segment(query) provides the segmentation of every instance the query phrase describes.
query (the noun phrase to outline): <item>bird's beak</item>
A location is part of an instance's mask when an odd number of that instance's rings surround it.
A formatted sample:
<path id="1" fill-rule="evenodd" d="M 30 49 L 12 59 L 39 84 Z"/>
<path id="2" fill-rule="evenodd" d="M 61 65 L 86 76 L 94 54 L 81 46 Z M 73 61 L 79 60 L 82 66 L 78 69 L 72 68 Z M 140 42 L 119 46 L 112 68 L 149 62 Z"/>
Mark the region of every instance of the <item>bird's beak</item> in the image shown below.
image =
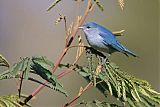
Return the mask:
<path id="1" fill-rule="evenodd" d="M 85 27 L 81 26 L 77 28 L 82 29 Z"/>

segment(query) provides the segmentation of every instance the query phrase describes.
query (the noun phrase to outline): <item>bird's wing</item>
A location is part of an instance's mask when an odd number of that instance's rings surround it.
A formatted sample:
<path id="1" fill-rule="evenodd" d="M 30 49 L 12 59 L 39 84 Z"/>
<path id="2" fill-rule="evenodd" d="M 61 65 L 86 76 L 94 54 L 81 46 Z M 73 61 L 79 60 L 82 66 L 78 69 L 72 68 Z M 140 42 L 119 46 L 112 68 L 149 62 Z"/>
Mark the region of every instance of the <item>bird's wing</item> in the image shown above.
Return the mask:
<path id="1" fill-rule="evenodd" d="M 124 52 L 126 50 L 124 46 L 121 45 L 121 44 L 111 32 L 100 32 L 99 34 L 103 39 L 103 43 L 107 46 L 109 46 L 114 49 L 120 52 Z"/>
<path id="2" fill-rule="evenodd" d="M 100 32 L 99 34 L 103 39 L 103 43 L 107 46 L 108 46 L 118 51 L 123 53 L 128 56 L 128 54 L 133 55 L 131 56 L 137 57 L 137 55 L 132 52 L 122 45 L 116 38 L 112 33 L 113 32 Z"/>

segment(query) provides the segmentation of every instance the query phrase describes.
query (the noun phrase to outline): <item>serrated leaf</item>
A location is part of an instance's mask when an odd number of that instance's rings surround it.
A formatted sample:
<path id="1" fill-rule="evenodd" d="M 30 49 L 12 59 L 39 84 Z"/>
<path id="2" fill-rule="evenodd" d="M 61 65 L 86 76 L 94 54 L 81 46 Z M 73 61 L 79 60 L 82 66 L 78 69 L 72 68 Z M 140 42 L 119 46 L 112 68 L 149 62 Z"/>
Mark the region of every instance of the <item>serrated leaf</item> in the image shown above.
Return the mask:
<path id="1" fill-rule="evenodd" d="M 20 73 L 24 72 L 24 78 L 27 79 L 28 79 L 28 73 L 29 73 L 31 69 L 30 68 L 31 62 L 30 58 L 26 57 L 27 58 L 23 58 L 20 62 L 16 63 L 10 68 L 9 67 L 9 71 L 7 72 L 9 72 L 15 77 L 18 75 L 20 75 Z"/>
<path id="2" fill-rule="evenodd" d="M 93 107 L 91 103 L 87 103 L 86 106 L 87 107 Z"/>
<path id="3" fill-rule="evenodd" d="M 67 96 L 67 94 L 65 90 L 63 89 L 62 84 L 58 81 L 57 76 L 51 73 L 52 71 L 53 65 L 54 64 L 50 62 L 46 57 L 41 56 L 39 57 L 33 57 L 32 60 L 33 64 L 31 69 L 36 72 L 32 72 L 38 75 L 52 84 L 52 86 L 50 86 L 51 88 L 64 94 Z"/>
<path id="4" fill-rule="evenodd" d="M 130 106 L 131 107 L 136 107 L 136 106 L 133 101 L 134 100 L 132 100 L 129 98 L 127 98 L 128 103 Z"/>
<path id="5" fill-rule="evenodd" d="M 7 70 L 0 74 L 0 80 L 5 79 L 18 78 L 20 77 L 20 73 L 23 72 L 24 72 L 24 77 L 22 78 L 28 79 L 35 82 L 42 84 L 41 82 L 30 77 L 29 78 L 29 73 L 33 73 L 38 75 L 42 77 L 44 79 L 51 83 L 52 83 L 52 87 L 47 85 L 45 86 L 49 86 L 48 87 L 60 92 L 66 95 L 67 95 L 66 91 L 63 88 L 61 83 L 57 80 L 57 76 L 53 75 L 51 72 L 53 67 L 53 63 L 46 58 L 47 57 L 42 56 L 38 56 L 36 57 L 32 57 L 32 59 L 31 59 L 27 57 L 28 58 L 23 58 L 20 62 L 16 63 L 11 67 Z"/>
<path id="6" fill-rule="evenodd" d="M 34 65 L 32 65 L 32 70 L 36 71 L 35 72 L 35 74 L 39 75 L 41 77 L 54 85 L 55 85 L 57 81 L 57 77 L 55 75 L 51 75 L 53 74 L 46 68 L 46 69 L 42 67 L 42 66 L 35 62 L 34 63 L 33 61 Z"/>
<path id="7" fill-rule="evenodd" d="M 160 95 L 155 95 L 157 96 L 152 96 L 155 98 L 160 100 Z"/>
<path id="8" fill-rule="evenodd" d="M 112 88 L 110 82 L 107 82 L 107 83 L 109 90 L 110 94 L 113 95 Z"/>
<path id="9" fill-rule="evenodd" d="M 124 101 L 127 101 L 126 93 L 125 82 L 123 81 L 121 82 L 122 88 L 122 97 Z"/>
<path id="10" fill-rule="evenodd" d="M 6 59 L 5 57 L 0 54 L 0 66 L 2 66 L 9 67 L 9 63 Z"/>
<path id="11" fill-rule="evenodd" d="M 137 102 L 135 103 L 136 107 L 143 107 L 145 106 L 141 106 L 143 105 L 139 102 Z"/>
<path id="12" fill-rule="evenodd" d="M 144 89 L 153 94 L 155 94 L 160 95 L 160 93 L 154 90 L 149 87 L 143 87 Z"/>
<path id="13" fill-rule="evenodd" d="M 33 64 L 34 63 L 35 63 L 39 65 L 45 69 L 49 71 L 52 71 L 53 65 L 54 64 L 50 61 L 44 56 L 35 56 L 37 57 L 32 57 Z"/>
<path id="14" fill-rule="evenodd" d="M 115 88 L 116 90 L 118 85 L 116 80 L 111 72 L 111 71 L 106 64 L 105 67 L 108 72 L 108 74 L 110 78 L 111 79 L 113 84 L 114 84 Z"/>
<path id="15" fill-rule="evenodd" d="M 10 70 L 8 70 L 4 71 L 4 72 L 0 74 L 0 80 L 6 79 L 10 79 L 15 77 L 11 74 L 12 73 L 8 71 Z"/>
<path id="16" fill-rule="evenodd" d="M 48 86 L 52 89 L 54 89 L 54 90 L 59 92 L 63 94 L 67 97 L 68 95 L 67 91 L 65 90 L 59 85 L 53 86 L 55 85 L 50 84 L 46 85 Z"/>
<path id="17" fill-rule="evenodd" d="M 29 80 L 36 83 L 41 84 L 49 88 L 53 89 L 53 85 L 47 84 L 44 83 L 40 81 L 30 77 L 27 79 Z"/>
<path id="18" fill-rule="evenodd" d="M 148 99 L 158 104 L 159 106 L 160 104 L 160 100 L 153 97 L 148 97 Z"/>
<path id="19" fill-rule="evenodd" d="M 16 95 L 10 95 L 6 96 L 1 96 L 0 99 L 0 107 L 22 107 L 19 103 L 19 101 L 21 101 L 21 99 L 18 99 L 20 98 Z M 26 106 L 30 107 L 30 105 L 26 104 Z"/>
<path id="20" fill-rule="evenodd" d="M 143 88 L 139 86 L 138 89 L 138 91 L 141 91 L 139 92 L 145 96 L 150 97 L 151 97 Z"/>
<path id="21" fill-rule="evenodd" d="M 130 91 L 132 96 L 134 99 L 135 100 L 137 101 L 135 102 L 139 102 L 139 100 L 136 95 L 134 90 L 132 88 L 131 91 Z"/>
<path id="22" fill-rule="evenodd" d="M 147 99 L 146 101 L 146 99 L 142 97 L 141 100 L 142 103 L 147 107 L 151 107 L 156 106 L 150 102 L 149 103 Z"/>
<path id="23" fill-rule="evenodd" d="M 93 101 L 97 107 L 103 107 L 103 106 L 100 101 L 96 100 Z"/>
<path id="24" fill-rule="evenodd" d="M 156 102 L 159 106 L 160 104 L 160 94 L 152 89 L 150 84 L 146 81 L 141 79 L 136 78 L 133 76 L 121 70 L 120 69 L 116 64 L 109 62 L 104 65 L 103 66 L 102 71 L 96 75 L 96 80 L 97 78 L 98 83 L 96 87 L 99 91 L 103 93 L 103 94 L 107 99 L 107 92 L 114 93 L 112 95 L 117 98 L 117 99 L 123 103 L 127 103 L 126 102 L 132 107 L 142 107 L 145 105 L 149 107 L 149 106 L 152 107 Z M 104 56 L 99 55 L 99 53 L 95 50 L 90 52 L 94 54 L 93 55 L 105 58 Z M 96 67 L 92 66 L 95 64 L 90 64 L 91 67 L 88 68 L 93 68 L 92 72 L 93 71 L 96 71 Z M 92 55 L 86 55 L 90 57 L 90 58 L 87 57 L 87 59 L 93 59 Z M 93 81 L 92 78 L 86 77 L 84 77 L 88 79 L 86 80 Z M 90 72 L 85 72 L 88 74 L 91 72 L 89 71 Z M 88 64 L 89 63 L 91 62 L 88 60 Z M 96 64 L 94 65 L 98 65 L 100 64 Z M 78 68 L 82 68 L 84 67 L 80 67 Z M 141 87 L 142 89 L 138 88 Z M 78 69 L 77 71 L 79 72 Z M 89 47 L 88 49 L 90 49 Z M 112 92 L 111 91 L 112 88 Z"/>
<path id="25" fill-rule="evenodd" d="M 11 68 L 10 72 L 12 72 L 14 76 L 15 75 L 19 74 L 20 70 L 21 72 L 21 67 L 23 63 L 23 61 L 22 61 L 16 64 L 15 65 L 14 67 L 13 65 L 13 69 Z"/>
<path id="26" fill-rule="evenodd" d="M 26 68 L 24 70 L 24 79 L 28 80 L 30 71 L 31 71 L 31 66 L 32 62 L 31 59 L 28 59 Z"/>
<path id="27" fill-rule="evenodd" d="M 31 63 L 30 58 L 25 58 L 23 59 L 19 62 L 12 65 L 14 66 L 12 66 L 7 70 L 0 74 L 0 80 L 5 79 L 18 78 L 20 74 L 20 73 L 24 72 L 24 78 L 27 79 L 28 79 L 28 74 L 30 71 L 30 65 Z"/>

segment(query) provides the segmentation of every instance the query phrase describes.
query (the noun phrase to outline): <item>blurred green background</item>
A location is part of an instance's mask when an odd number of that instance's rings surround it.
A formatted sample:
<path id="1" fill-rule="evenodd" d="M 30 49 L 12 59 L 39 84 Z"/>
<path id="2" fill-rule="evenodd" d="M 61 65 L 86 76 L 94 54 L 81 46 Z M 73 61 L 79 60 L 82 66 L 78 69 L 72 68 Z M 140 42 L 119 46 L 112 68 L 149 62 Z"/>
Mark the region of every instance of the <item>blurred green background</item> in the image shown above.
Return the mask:
<path id="1" fill-rule="evenodd" d="M 17 61 L 22 57 L 38 55 L 42 55 L 46 56 L 52 60 L 55 61 L 64 47 L 64 28 L 63 23 L 56 25 L 54 23 L 57 18 L 59 13 L 63 14 L 67 16 L 68 23 L 72 22 L 73 18 L 79 13 L 82 14 L 86 6 L 85 2 L 81 3 L 82 5 L 80 11 L 75 11 L 77 6 L 73 0 L 64 0 L 53 9 L 52 11 L 48 12 L 46 10 L 48 6 L 52 3 L 52 1 L 42 0 L 0 0 L 0 53 L 6 57 L 12 64 Z M 160 60 L 158 48 L 158 44 L 160 40 L 160 31 L 158 25 L 160 25 L 160 8 L 158 8 L 160 4 L 160 0 L 125 0 L 125 10 L 121 11 L 118 5 L 117 0 L 101 0 L 105 10 L 102 12 L 96 7 L 93 13 L 90 14 L 87 21 L 94 21 L 105 26 L 113 31 L 124 29 L 126 30 L 123 36 L 118 38 L 125 46 L 141 57 L 139 58 L 126 57 L 122 54 L 116 53 L 112 56 L 111 61 L 115 62 L 122 69 L 135 76 L 139 78 L 144 79 L 150 82 L 153 88 L 160 91 L 159 79 L 160 73 L 159 75 L 160 70 L 158 66 Z M 71 98 L 78 93 L 80 86 L 84 86 L 87 84 L 84 79 L 74 72 L 60 80 L 64 83 L 64 88 L 69 92 L 70 96 L 66 98 L 66 97 L 58 93 L 47 88 L 43 90 L 36 96 L 36 100 L 32 101 L 33 107 L 60 107 L 65 103 Z M 0 81 L 0 95 L 3 95 L 17 93 L 16 81 L 14 80 L 6 80 Z M 104 99 L 103 95 L 95 89 L 91 89 L 78 100 L 80 101 L 84 99 L 88 100 L 97 99 Z M 30 94 L 38 85 L 31 82 L 25 81 L 23 88 L 24 94 Z M 74 61 L 75 50 L 71 50 L 66 56 L 63 62 L 65 63 Z M 82 64 L 86 60 L 84 56 L 79 63 Z M 81 30 L 79 34 L 83 34 Z M 84 37 L 83 39 L 87 45 Z M 59 70 L 57 73 L 61 72 Z"/>

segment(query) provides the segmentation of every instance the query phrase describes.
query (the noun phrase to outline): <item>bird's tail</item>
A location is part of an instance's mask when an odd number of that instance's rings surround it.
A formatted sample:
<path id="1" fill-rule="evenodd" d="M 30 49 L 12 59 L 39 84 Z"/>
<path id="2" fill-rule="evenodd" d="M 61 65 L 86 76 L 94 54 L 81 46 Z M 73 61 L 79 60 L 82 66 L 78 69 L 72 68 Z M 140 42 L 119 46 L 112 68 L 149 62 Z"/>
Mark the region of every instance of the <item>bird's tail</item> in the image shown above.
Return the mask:
<path id="1" fill-rule="evenodd" d="M 127 50 L 124 51 L 124 53 L 127 57 L 128 55 L 128 54 L 134 57 L 138 57 L 136 54 L 127 49 Z"/>

